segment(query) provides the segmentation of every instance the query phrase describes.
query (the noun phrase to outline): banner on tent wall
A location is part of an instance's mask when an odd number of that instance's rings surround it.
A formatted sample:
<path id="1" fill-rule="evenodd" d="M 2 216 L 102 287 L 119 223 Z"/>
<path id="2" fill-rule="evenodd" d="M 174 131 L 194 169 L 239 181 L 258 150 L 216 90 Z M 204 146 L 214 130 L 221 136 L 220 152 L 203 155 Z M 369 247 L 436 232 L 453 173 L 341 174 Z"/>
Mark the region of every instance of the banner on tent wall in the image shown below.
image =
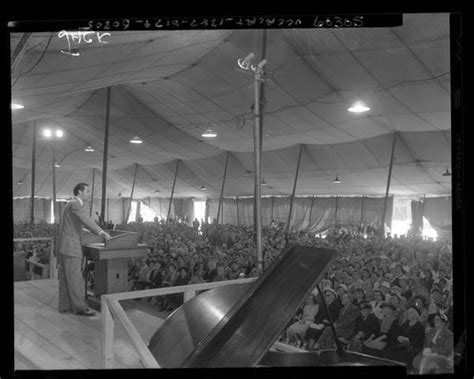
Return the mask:
<path id="1" fill-rule="evenodd" d="M 30 202 L 30 198 L 19 198 L 13 200 L 13 219 L 14 223 L 25 222 L 29 222 L 31 217 Z M 52 200 L 45 198 L 35 198 L 34 203 L 34 222 L 37 223 L 41 221 L 49 223 L 51 222 L 51 204 Z"/>
<path id="2" fill-rule="evenodd" d="M 411 204 L 411 214 L 412 218 L 411 227 L 411 232 L 415 234 L 416 235 L 421 234 L 423 227 L 423 205 L 422 201 L 420 201 L 412 200 L 410 206 Z"/>
<path id="3" fill-rule="evenodd" d="M 171 207 L 170 216 L 171 218 L 178 217 L 187 220 L 187 223 L 191 225 L 194 218 L 194 202 L 192 198 L 174 198 Z M 169 198 L 162 198 L 157 197 L 153 198 L 146 198 L 141 200 L 144 204 L 151 208 L 157 215 L 161 219 L 166 219 L 168 214 L 170 201 Z"/>
<path id="4" fill-rule="evenodd" d="M 452 197 L 438 197 L 436 198 L 425 198 L 423 202 L 423 215 L 430 223 L 432 227 L 437 233 L 439 237 L 446 239 L 452 239 Z"/>
<path id="5" fill-rule="evenodd" d="M 296 197 L 294 201 L 290 227 L 298 230 L 306 228 L 315 233 L 325 233 L 328 229 L 336 224 L 342 227 L 358 226 L 361 222 L 368 224 L 380 225 L 383 216 L 384 198 L 360 197 L 315 197 L 313 201 L 312 197 Z M 263 197 L 262 202 L 262 225 L 269 225 L 271 221 L 287 223 L 289 213 L 291 197 Z M 238 215 L 240 224 L 253 225 L 253 198 L 245 198 L 238 201 Z M 233 199 L 223 199 L 223 222 L 237 225 L 237 201 Z M 217 217 L 219 199 L 207 199 L 206 207 L 211 221 Z M 390 196 L 387 203 L 386 220 L 390 228 L 393 209 L 393 196 Z M 313 202 L 313 209 L 310 209 Z"/>
<path id="6" fill-rule="evenodd" d="M 314 199 L 312 212 L 311 213 L 311 218 L 307 227 L 310 231 L 317 234 L 321 233 L 325 233 L 331 226 L 335 225 L 336 215 L 335 213 L 336 209 L 336 197 L 330 197 L 326 198 L 322 197 L 315 197 Z"/>
<path id="7" fill-rule="evenodd" d="M 168 210 L 169 202 L 164 199 L 156 197 L 152 198 L 147 198 L 143 200 L 143 203 L 152 209 L 157 215 L 160 219 L 166 219 L 167 214 Z M 174 210 L 172 206 L 172 211 L 171 209 L 172 214 L 174 214 Z"/>
<path id="8" fill-rule="evenodd" d="M 382 221 L 384 204 L 384 197 L 377 198 L 371 197 L 364 197 L 363 216 L 363 222 L 365 225 L 370 224 L 377 226 L 381 225 Z M 391 228 L 392 223 L 393 207 L 393 196 L 389 196 L 387 203 L 386 215 L 385 219 L 387 225 Z"/>
<path id="9" fill-rule="evenodd" d="M 177 217 L 180 219 L 185 221 L 188 225 L 192 225 L 192 221 L 194 220 L 194 203 L 192 198 L 177 198 L 173 200 L 173 205 L 172 210 L 174 207 L 174 212 L 172 212 L 172 217 Z M 169 206 L 169 201 L 168 204 Z"/>
<path id="10" fill-rule="evenodd" d="M 107 199 L 106 204 L 105 215 L 106 221 L 111 221 L 115 224 L 119 224 L 123 222 L 125 215 L 123 209 L 123 199 Z M 100 214 L 100 202 L 99 207 L 96 211 Z M 94 209 L 96 205 L 94 202 Z"/>

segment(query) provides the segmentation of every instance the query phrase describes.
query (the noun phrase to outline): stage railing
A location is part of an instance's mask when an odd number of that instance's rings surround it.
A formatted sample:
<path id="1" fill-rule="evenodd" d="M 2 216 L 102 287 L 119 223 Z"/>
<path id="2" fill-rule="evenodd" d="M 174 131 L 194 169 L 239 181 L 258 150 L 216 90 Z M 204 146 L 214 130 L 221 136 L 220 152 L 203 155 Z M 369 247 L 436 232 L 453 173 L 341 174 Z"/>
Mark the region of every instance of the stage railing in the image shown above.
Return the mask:
<path id="1" fill-rule="evenodd" d="M 50 241 L 50 249 L 49 270 L 49 278 L 57 278 L 57 261 L 54 255 L 54 238 L 50 237 L 33 237 L 31 238 L 14 238 L 13 242 L 16 243 L 26 242 L 45 241 Z M 44 270 L 45 265 L 40 263 L 34 262 L 28 259 L 26 261 L 30 265 L 37 266 Z"/>
<path id="2" fill-rule="evenodd" d="M 118 320 L 126 332 L 138 354 L 141 362 L 145 368 L 160 368 L 158 363 L 148 348 L 124 310 L 119 301 L 133 299 L 156 296 L 160 296 L 172 294 L 183 293 L 185 302 L 194 297 L 198 291 L 207 290 L 231 284 L 248 283 L 255 281 L 258 278 L 244 278 L 246 279 L 231 280 L 207 283 L 144 290 L 101 295 L 102 338 L 101 345 L 101 368 L 113 368 L 114 356 L 114 334 L 115 320 Z"/>

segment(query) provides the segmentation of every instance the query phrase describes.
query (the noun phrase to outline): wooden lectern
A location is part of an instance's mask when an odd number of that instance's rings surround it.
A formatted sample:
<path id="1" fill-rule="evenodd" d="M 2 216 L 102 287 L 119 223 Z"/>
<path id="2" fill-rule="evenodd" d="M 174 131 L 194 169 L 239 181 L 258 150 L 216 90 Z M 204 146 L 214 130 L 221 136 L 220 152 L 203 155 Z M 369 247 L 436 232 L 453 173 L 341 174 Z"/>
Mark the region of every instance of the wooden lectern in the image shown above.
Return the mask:
<path id="1" fill-rule="evenodd" d="M 128 292 L 128 266 L 130 258 L 139 258 L 145 256 L 150 246 L 138 243 L 138 233 L 126 231 L 113 230 L 108 232 L 112 238 L 108 241 L 101 243 L 102 237 L 93 235 L 83 235 L 82 242 L 83 253 L 86 258 L 94 261 L 94 273 L 95 283 L 93 295 L 87 297 L 88 306 L 99 311 L 100 311 L 100 296 L 104 294 L 124 292 Z M 134 307 L 132 301 L 121 304 L 126 308 Z"/>

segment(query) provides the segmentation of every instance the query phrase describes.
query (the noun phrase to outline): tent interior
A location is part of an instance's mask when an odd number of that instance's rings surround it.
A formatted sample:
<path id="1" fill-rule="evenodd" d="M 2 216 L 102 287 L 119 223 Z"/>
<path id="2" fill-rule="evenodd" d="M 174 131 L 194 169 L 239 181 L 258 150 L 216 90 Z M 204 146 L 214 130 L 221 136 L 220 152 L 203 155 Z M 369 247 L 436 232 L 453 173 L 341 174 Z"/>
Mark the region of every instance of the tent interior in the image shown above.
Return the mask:
<path id="1" fill-rule="evenodd" d="M 28 219 L 27 204 L 20 205 L 20 199 L 31 196 L 32 168 L 32 146 L 35 139 L 35 197 L 51 199 L 53 191 L 52 163 L 59 164 L 54 170 L 56 199 L 71 198 L 73 188 L 78 182 L 94 183 L 94 209 L 100 210 L 105 127 L 109 126 L 106 196 L 109 203 L 117 205 L 108 218 L 120 223 L 130 197 L 146 201 L 166 214 L 177 171 L 173 196 L 175 200 L 173 212 L 186 208 L 188 199 L 208 200 L 208 214 L 215 215 L 219 196 L 223 186 L 224 222 L 234 222 L 231 210 L 238 198 L 252 197 L 254 193 L 254 73 L 239 67 L 238 61 L 254 52 L 256 65 L 261 58 L 263 35 L 266 32 L 264 79 L 262 94 L 262 148 L 261 173 L 266 185 L 260 187 L 266 206 L 275 199 L 286 199 L 279 209 L 283 220 L 292 193 L 300 154 L 295 197 L 308 218 L 310 198 L 353 199 L 362 205 L 362 197 L 385 197 L 393 146 L 393 163 L 389 191 L 391 197 L 440 198 L 450 213 L 451 177 L 443 175 L 451 166 L 450 32 L 449 13 L 425 14 L 403 14 L 403 25 L 397 27 L 330 29 L 268 29 L 93 32 L 86 35 L 71 31 L 11 33 L 11 98 L 25 108 L 12 111 L 12 183 L 17 217 Z M 44 137 L 44 128 L 60 128 L 65 135 L 54 140 Z M 348 111 L 357 101 L 371 108 L 362 114 Z M 218 135 L 214 138 L 205 138 L 200 135 L 210 127 Z M 340 210 L 354 207 L 353 202 L 344 208 L 341 200 L 336 206 Z M 129 143 L 136 135 L 143 140 L 142 144 Z M 225 186 L 221 185 L 226 167 Z"/>

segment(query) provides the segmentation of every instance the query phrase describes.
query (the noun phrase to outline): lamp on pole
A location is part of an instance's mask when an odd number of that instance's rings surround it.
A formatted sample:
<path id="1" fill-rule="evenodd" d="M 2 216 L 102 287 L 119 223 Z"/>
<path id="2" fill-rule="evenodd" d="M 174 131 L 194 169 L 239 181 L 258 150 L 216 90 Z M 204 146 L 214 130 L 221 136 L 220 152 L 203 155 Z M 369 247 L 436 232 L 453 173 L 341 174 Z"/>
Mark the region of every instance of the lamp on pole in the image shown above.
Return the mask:
<path id="1" fill-rule="evenodd" d="M 254 95 L 255 99 L 254 106 L 254 116 L 255 120 L 254 127 L 254 164 L 255 168 L 254 187 L 254 203 L 255 235 L 255 239 L 257 262 L 258 272 L 262 274 L 263 268 L 262 232 L 261 207 L 261 152 L 262 148 L 261 139 L 261 98 L 261 83 L 265 82 L 265 73 L 264 68 L 267 63 L 267 59 L 262 59 L 256 66 L 250 63 L 256 55 L 254 53 L 250 53 L 246 58 L 237 60 L 237 63 L 242 70 L 254 72 Z"/>

